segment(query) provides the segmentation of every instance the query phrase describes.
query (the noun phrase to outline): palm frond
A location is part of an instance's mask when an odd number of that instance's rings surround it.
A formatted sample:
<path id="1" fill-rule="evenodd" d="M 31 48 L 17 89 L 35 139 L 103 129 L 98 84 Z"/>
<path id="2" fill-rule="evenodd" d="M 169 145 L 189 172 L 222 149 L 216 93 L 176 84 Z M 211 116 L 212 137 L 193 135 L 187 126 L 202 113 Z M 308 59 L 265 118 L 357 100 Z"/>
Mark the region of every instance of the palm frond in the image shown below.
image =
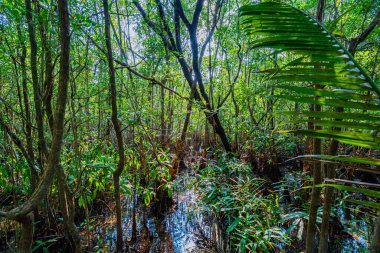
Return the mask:
<path id="1" fill-rule="evenodd" d="M 326 109 L 322 112 L 287 112 L 288 115 L 294 115 L 292 123 L 311 122 L 316 125 L 323 126 L 325 130 L 304 130 L 300 129 L 288 131 L 297 134 L 302 134 L 320 138 L 332 138 L 344 143 L 375 149 L 380 149 L 380 140 L 375 133 L 380 130 L 380 118 L 375 113 L 380 110 L 380 89 L 337 39 L 326 30 L 318 21 L 299 10 L 286 4 L 277 2 L 264 2 L 254 5 L 244 6 L 240 8 L 241 25 L 250 38 L 251 46 L 255 48 L 263 48 L 272 49 L 274 54 L 281 56 L 292 54 L 295 59 L 276 69 L 266 70 L 272 80 L 277 80 L 282 92 L 278 97 L 301 103 L 323 105 Z M 346 109 L 344 113 L 337 113 L 332 109 L 341 107 Z M 309 84 L 318 84 L 318 89 Z M 341 127 L 341 131 L 334 130 Z"/>

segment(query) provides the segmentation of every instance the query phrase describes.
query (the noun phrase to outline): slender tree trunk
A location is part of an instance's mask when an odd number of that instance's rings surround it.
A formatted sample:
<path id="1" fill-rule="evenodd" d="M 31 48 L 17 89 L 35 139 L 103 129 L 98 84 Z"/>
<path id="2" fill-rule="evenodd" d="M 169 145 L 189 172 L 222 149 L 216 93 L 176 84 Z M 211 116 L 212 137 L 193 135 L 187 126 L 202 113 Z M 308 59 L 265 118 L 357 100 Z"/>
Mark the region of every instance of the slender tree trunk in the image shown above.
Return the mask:
<path id="1" fill-rule="evenodd" d="M 52 55 L 52 46 L 49 42 L 49 36 L 48 38 L 49 30 L 49 25 L 48 21 L 39 20 L 40 26 L 41 41 L 44 59 L 41 65 L 41 83 L 44 76 L 43 85 L 43 102 L 45 107 L 45 111 L 51 133 L 53 133 L 54 125 L 53 113 L 52 104 L 53 91 L 54 79 L 53 70 L 54 72 L 54 67 Z M 41 7 L 38 3 L 38 10 L 39 12 Z"/>
<path id="2" fill-rule="evenodd" d="M 378 215 L 373 236 L 371 245 L 370 246 L 371 252 L 374 253 L 379 253 L 380 251 L 380 211 L 378 211 Z"/>
<path id="3" fill-rule="evenodd" d="M 317 252 L 322 253 L 327 252 L 328 248 L 329 230 L 329 223 L 331 208 L 333 204 L 334 200 L 334 188 L 330 187 L 326 187 L 324 190 L 324 204 L 323 215 L 322 219 L 321 232 L 319 244 L 319 251 Z M 326 177 L 329 178 L 333 178 L 335 177 L 335 173 L 336 167 L 334 164 L 326 164 L 327 170 Z"/>
<path id="4" fill-rule="evenodd" d="M 50 131 L 53 132 L 54 126 L 54 121 L 52 105 L 53 90 L 54 82 L 54 77 L 53 73 L 54 69 L 52 55 L 51 48 L 50 50 L 49 45 L 45 45 L 46 47 L 45 52 L 46 50 L 46 56 L 45 62 L 46 60 L 45 73 L 45 82 L 44 80 L 45 93 L 44 102 L 46 110 L 46 113 L 49 125 Z"/>
<path id="5" fill-rule="evenodd" d="M 163 147 L 165 146 L 166 138 L 166 132 L 165 115 L 165 90 L 162 86 L 161 88 L 161 93 L 160 91 L 161 98 L 160 96 L 161 110 L 160 116 L 161 126 L 161 146 Z"/>
<path id="6" fill-rule="evenodd" d="M 329 228 L 329 223 L 331 208 L 334 202 L 334 187 L 327 187 L 323 190 L 325 191 L 324 196 L 324 205 L 322 222 L 321 229 L 321 234 L 319 244 L 319 253 L 323 253 L 328 251 Z M 326 175 L 327 178 L 334 178 L 336 174 L 336 164 L 329 163 L 326 164 L 327 168 Z M 337 155 L 338 151 L 339 143 L 337 140 L 332 140 L 330 144 L 329 153 L 331 155 Z M 343 113 L 344 108 L 337 108 L 337 112 Z M 341 130 L 340 128 L 336 128 L 337 132 Z"/>
<path id="7" fill-rule="evenodd" d="M 171 89 L 169 92 L 168 99 L 168 103 L 167 107 L 168 113 L 168 123 L 167 128 L 169 135 L 168 133 L 168 138 L 170 141 L 170 133 L 172 132 L 173 128 L 173 112 L 174 112 L 172 104 L 173 95 L 173 91 Z M 173 89 L 175 89 L 174 87 Z"/>
<path id="8" fill-rule="evenodd" d="M 205 120 L 205 124 L 204 128 L 205 134 L 204 132 L 205 138 L 204 137 L 205 145 L 205 149 L 207 150 L 210 146 L 211 143 L 210 138 L 209 124 L 208 123 L 206 118 Z"/>
<path id="9" fill-rule="evenodd" d="M 59 89 L 64 85 L 64 91 L 58 89 L 60 93 L 57 102 L 57 110 L 55 116 L 53 136 L 56 136 L 58 132 L 63 136 L 64 120 L 64 113 L 65 113 L 69 79 L 70 73 L 70 34 L 69 21 L 68 0 L 58 0 L 58 7 L 60 30 L 60 43 L 61 47 L 60 58 L 60 64 Z M 79 232 L 74 222 L 74 214 L 75 214 L 73 201 L 67 184 L 67 180 L 63 168 L 59 163 L 55 164 L 57 172 L 58 182 L 59 200 L 64 220 L 63 222 L 65 230 L 65 234 L 66 238 L 69 242 L 72 249 L 75 253 L 81 252 L 81 245 Z M 64 100 L 60 101 L 61 96 L 64 96 Z M 64 106 L 61 110 L 60 106 Z M 54 143 L 54 137 L 53 139 L 53 145 Z"/>
<path id="10" fill-rule="evenodd" d="M 167 136 L 167 125 L 165 122 L 165 90 L 163 86 L 161 86 L 160 95 L 161 113 L 160 112 L 161 128 L 161 146 L 165 148 Z M 168 69 L 166 73 L 166 76 L 163 83 L 166 85 L 167 84 L 169 72 L 170 58 L 169 53 L 167 48 L 166 50 L 166 54 L 165 58 L 167 67 Z"/>
<path id="11" fill-rule="evenodd" d="M 320 204 L 320 194 L 321 190 L 319 187 L 315 187 L 312 189 L 310 205 L 309 216 L 307 227 L 306 242 L 306 253 L 313 253 L 318 251 L 317 243 L 317 222 L 316 224 L 317 216 L 317 211 Z M 313 185 L 322 184 L 322 165 L 320 161 L 316 161 L 313 165 Z M 322 24 L 323 20 L 323 16 L 325 5 L 325 0 L 319 0 L 318 4 L 317 13 L 317 18 Z M 322 154 L 321 139 L 314 138 L 313 149 L 313 154 Z M 322 107 L 319 105 L 315 104 L 313 109 L 317 112 L 320 112 Z M 320 126 L 314 126 L 314 130 L 318 130 L 322 129 Z M 315 84 L 315 88 L 324 88 L 321 85 Z M 317 95 L 314 99 L 318 99 Z"/>
<path id="12" fill-rule="evenodd" d="M 31 183 L 33 192 L 36 189 L 38 181 L 38 173 L 34 165 L 35 160 L 33 148 L 32 127 L 31 120 L 31 116 L 29 104 L 29 100 L 27 84 L 26 62 L 26 45 L 25 45 L 20 26 L 17 26 L 18 35 L 19 37 L 22 49 L 21 48 L 22 52 L 20 60 L 21 65 L 22 79 L 22 91 L 24 107 L 26 124 L 25 122 L 25 132 L 27 147 L 26 145 L 28 155 L 30 160 L 33 164 L 31 168 Z"/>
<path id="13" fill-rule="evenodd" d="M 58 172 L 58 194 L 60 207 L 63 215 L 64 234 L 72 252 L 81 252 L 80 234 L 76 226 L 74 221 L 75 215 L 75 206 L 71 192 L 67 183 L 67 179 L 63 168 L 60 165 Z M 74 80 L 70 88 L 72 88 L 71 95 L 71 100 L 70 102 L 72 114 L 73 115 L 71 119 L 72 123 L 72 128 L 74 139 L 73 144 L 74 152 L 75 156 L 74 163 L 77 168 L 80 166 L 78 162 L 81 159 L 79 149 L 77 130 L 76 116 L 74 103 L 75 85 Z M 88 223 L 88 215 L 86 211 L 86 217 Z M 51 121 L 52 126 L 54 126 L 54 122 Z M 77 175 L 79 175 L 79 168 L 77 171 Z M 87 205 L 87 201 L 85 198 L 84 201 Z"/>
<path id="14" fill-rule="evenodd" d="M 240 110 L 240 109 L 235 97 L 234 87 L 232 87 L 231 97 L 234 105 L 235 113 L 235 119 L 236 125 L 240 124 L 239 120 Z M 237 152 L 239 149 L 239 138 L 240 134 L 238 130 L 237 130 L 235 134 L 234 141 L 235 143 L 234 148 Z"/>
<path id="15" fill-rule="evenodd" d="M 133 172 L 133 179 L 134 187 L 132 197 L 132 204 L 133 202 L 132 211 L 132 228 L 131 239 L 131 243 L 136 242 L 137 236 L 137 224 L 136 217 L 137 199 L 137 174 L 136 167 Z"/>
<path id="16" fill-rule="evenodd" d="M 309 217 L 307 226 L 306 245 L 306 253 L 311 253 L 316 252 L 317 248 L 317 225 L 316 221 L 317 217 L 317 211 L 320 204 L 320 194 L 321 190 L 318 186 L 312 189 L 310 205 Z M 313 165 L 313 185 L 322 184 L 321 162 L 317 161 Z M 321 139 L 314 139 L 314 145 L 313 154 L 321 154 Z M 320 111 L 320 106 L 316 105 L 315 107 L 315 111 Z M 321 128 L 315 127 L 316 130 Z"/>
<path id="17" fill-rule="evenodd" d="M 37 128 L 39 143 L 40 158 L 47 157 L 48 155 L 48 150 L 46 142 L 44 136 L 43 115 L 42 106 L 42 102 L 39 85 L 38 79 L 37 60 L 37 46 L 35 30 L 35 24 L 33 18 L 33 13 L 31 4 L 31 0 L 25 0 L 26 12 L 26 16 L 28 27 L 30 47 L 30 62 L 31 66 L 32 80 L 36 117 Z"/>
<path id="18" fill-rule="evenodd" d="M 115 70 L 113 61 L 112 50 L 111 38 L 110 31 L 110 19 L 108 7 L 108 0 L 103 0 L 104 15 L 105 21 L 105 35 L 107 50 L 107 55 L 109 75 L 110 93 L 111 99 L 112 113 L 111 118 L 114 128 L 117 140 L 117 145 L 118 149 L 119 159 L 117 167 L 113 175 L 114 181 L 116 208 L 117 235 L 116 248 L 116 252 L 122 252 L 123 250 L 122 218 L 122 213 L 120 195 L 120 176 L 124 168 L 125 162 L 124 146 L 123 141 L 120 125 L 118 120 L 117 103 L 116 81 L 115 76 Z"/>

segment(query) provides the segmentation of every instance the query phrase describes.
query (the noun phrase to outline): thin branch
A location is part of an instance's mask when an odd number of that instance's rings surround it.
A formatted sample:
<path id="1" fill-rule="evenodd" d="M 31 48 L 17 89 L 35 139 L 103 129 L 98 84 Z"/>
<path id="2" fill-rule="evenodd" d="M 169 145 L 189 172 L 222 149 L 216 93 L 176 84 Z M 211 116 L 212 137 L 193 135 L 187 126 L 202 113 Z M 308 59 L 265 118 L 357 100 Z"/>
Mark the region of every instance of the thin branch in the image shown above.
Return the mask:
<path id="1" fill-rule="evenodd" d="M 204 2 L 204 0 L 197 0 L 196 6 L 195 9 L 193 16 L 192 23 L 191 22 L 192 29 L 196 29 L 198 27 L 199 19 L 203 6 Z"/>
<path id="2" fill-rule="evenodd" d="M 376 27 L 380 20 L 380 9 L 379 9 L 376 14 L 375 16 L 370 23 L 363 31 L 361 34 L 354 38 L 353 38 L 349 41 L 349 45 L 348 50 L 352 55 L 354 55 L 358 45 L 364 41 L 371 33 Z"/>
<path id="3" fill-rule="evenodd" d="M 355 181 L 340 179 L 335 178 L 333 179 L 329 179 L 327 178 L 323 181 L 330 183 L 346 183 L 360 185 L 372 187 L 375 187 L 380 188 L 380 184 L 369 183 L 365 182 Z"/>
<path id="4" fill-rule="evenodd" d="M 1 117 L 0 118 L 0 124 L 4 130 L 10 137 L 13 142 L 19 149 L 25 158 L 27 162 L 30 167 L 35 167 L 34 163 L 30 158 L 25 148 L 22 143 L 22 142 L 11 130 L 9 126 L 5 123 Z"/>
<path id="5" fill-rule="evenodd" d="M 166 33 L 169 37 L 169 40 L 171 44 L 172 48 L 177 48 L 174 38 L 173 34 L 170 29 L 168 24 L 165 18 L 165 15 L 163 7 L 160 1 L 161 0 L 155 0 L 156 4 L 158 8 L 159 16 L 162 22 L 163 26 L 164 29 Z"/>
<path id="6" fill-rule="evenodd" d="M 175 49 L 171 46 L 175 46 L 169 43 L 168 39 L 158 28 L 157 24 L 152 21 L 149 19 L 147 14 L 143 8 L 138 1 L 134 0 L 133 3 L 136 7 L 142 16 L 144 20 L 148 25 L 152 29 L 159 35 L 163 42 L 165 46 L 171 50 Z"/>
<path id="7" fill-rule="evenodd" d="M 220 17 L 220 12 L 222 4 L 224 0 L 219 0 L 216 4 L 214 11 L 215 14 L 214 15 L 212 25 L 207 37 L 206 38 L 201 48 L 201 50 L 199 58 L 199 65 L 202 66 L 202 59 L 203 57 L 207 46 L 210 42 L 213 36 L 218 22 Z"/>
<path id="8" fill-rule="evenodd" d="M 190 29 L 191 25 L 186 16 L 184 13 L 183 8 L 181 1 L 182 0 L 175 0 L 175 6 L 177 7 L 176 10 L 177 10 L 179 15 L 181 19 L 184 23 L 187 28 Z"/>
<path id="9" fill-rule="evenodd" d="M 114 61 L 118 64 L 122 66 L 122 68 L 126 68 L 129 71 L 139 77 L 145 80 L 149 81 L 162 87 L 172 92 L 176 95 L 183 99 L 184 99 L 188 100 L 189 98 L 183 96 L 174 90 L 164 85 L 164 83 L 152 77 L 146 76 L 142 74 L 136 70 L 126 63 L 117 59 L 113 58 Z M 106 51 L 90 36 L 86 33 L 87 36 L 95 46 L 97 48 L 104 54 L 106 55 Z"/>
<path id="10" fill-rule="evenodd" d="M 149 81 L 162 87 L 163 88 L 172 92 L 179 97 L 186 100 L 189 100 L 189 98 L 183 96 L 174 90 L 164 85 L 163 82 L 160 81 L 152 77 L 146 76 L 137 71 L 130 66 L 118 60 L 115 59 L 113 60 L 124 68 L 126 68 L 132 73 L 141 78 Z"/>

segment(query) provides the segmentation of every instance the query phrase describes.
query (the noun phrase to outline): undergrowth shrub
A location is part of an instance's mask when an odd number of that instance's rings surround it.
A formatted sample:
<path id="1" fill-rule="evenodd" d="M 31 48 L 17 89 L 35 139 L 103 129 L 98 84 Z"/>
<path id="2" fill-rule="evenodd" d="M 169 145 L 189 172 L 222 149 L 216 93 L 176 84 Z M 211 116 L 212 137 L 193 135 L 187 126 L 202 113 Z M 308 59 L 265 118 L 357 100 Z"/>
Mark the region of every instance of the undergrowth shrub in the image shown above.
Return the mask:
<path id="1" fill-rule="evenodd" d="M 236 160 L 230 160 L 223 158 L 217 162 L 212 162 L 198 174 L 199 179 L 197 185 L 200 192 L 200 204 L 203 211 L 212 212 L 216 217 L 220 217 L 223 222 L 227 224 L 226 231 L 230 246 L 233 251 L 248 252 L 273 252 L 289 243 L 289 239 L 284 229 L 280 227 L 281 213 L 281 208 L 279 204 L 279 199 L 277 194 L 270 194 L 264 195 L 264 180 L 256 177 L 249 166 Z"/>

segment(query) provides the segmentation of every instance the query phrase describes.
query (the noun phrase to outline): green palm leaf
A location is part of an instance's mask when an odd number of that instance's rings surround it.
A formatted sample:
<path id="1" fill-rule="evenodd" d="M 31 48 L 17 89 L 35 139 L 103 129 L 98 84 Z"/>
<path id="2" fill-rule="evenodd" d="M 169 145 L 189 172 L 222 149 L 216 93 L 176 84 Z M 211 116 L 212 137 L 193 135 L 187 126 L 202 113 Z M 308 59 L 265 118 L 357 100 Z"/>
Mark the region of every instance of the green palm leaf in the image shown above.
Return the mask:
<path id="1" fill-rule="evenodd" d="M 304 187 L 305 189 L 307 188 L 320 187 L 324 187 L 328 186 L 329 187 L 333 187 L 337 189 L 352 192 L 358 192 L 369 197 L 380 198 L 380 191 L 373 190 L 357 187 L 347 186 L 335 184 L 319 184 L 321 185 L 317 185 Z M 375 202 L 368 201 L 364 201 L 352 199 L 345 199 L 345 201 L 354 203 L 372 208 L 380 209 L 380 204 Z"/>
<path id="2" fill-rule="evenodd" d="M 282 56 L 292 54 L 295 59 L 276 69 L 266 70 L 272 80 L 277 80 L 282 91 L 277 97 L 301 103 L 323 105 L 326 109 L 322 112 L 303 112 L 292 120 L 293 123 L 310 122 L 330 130 L 293 130 L 288 132 L 307 135 L 319 138 L 333 138 L 345 143 L 379 150 L 380 142 L 376 136 L 371 136 L 370 131 L 380 131 L 380 118 L 373 113 L 380 110 L 380 89 L 335 37 L 327 31 L 319 22 L 305 14 L 301 11 L 286 4 L 275 2 L 265 2 L 254 5 L 244 6 L 240 8 L 241 25 L 250 38 L 252 47 L 272 49 L 274 54 Z M 338 107 L 342 107 L 346 109 L 344 113 L 331 112 Z M 345 132 L 332 131 L 334 127 L 341 127 Z M 321 88 L 308 87 L 304 84 L 316 84 Z"/>
<path id="3" fill-rule="evenodd" d="M 306 159 L 310 158 L 315 159 L 320 159 L 332 161 L 343 162 L 360 164 L 380 166 L 380 161 L 379 159 L 367 158 L 358 157 L 342 156 L 322 155 L 303 155 L 293 158 L 288 160 L 288 161 L 296 159 Z M 380 173 L 380 171 L 377 172 Z"/>

